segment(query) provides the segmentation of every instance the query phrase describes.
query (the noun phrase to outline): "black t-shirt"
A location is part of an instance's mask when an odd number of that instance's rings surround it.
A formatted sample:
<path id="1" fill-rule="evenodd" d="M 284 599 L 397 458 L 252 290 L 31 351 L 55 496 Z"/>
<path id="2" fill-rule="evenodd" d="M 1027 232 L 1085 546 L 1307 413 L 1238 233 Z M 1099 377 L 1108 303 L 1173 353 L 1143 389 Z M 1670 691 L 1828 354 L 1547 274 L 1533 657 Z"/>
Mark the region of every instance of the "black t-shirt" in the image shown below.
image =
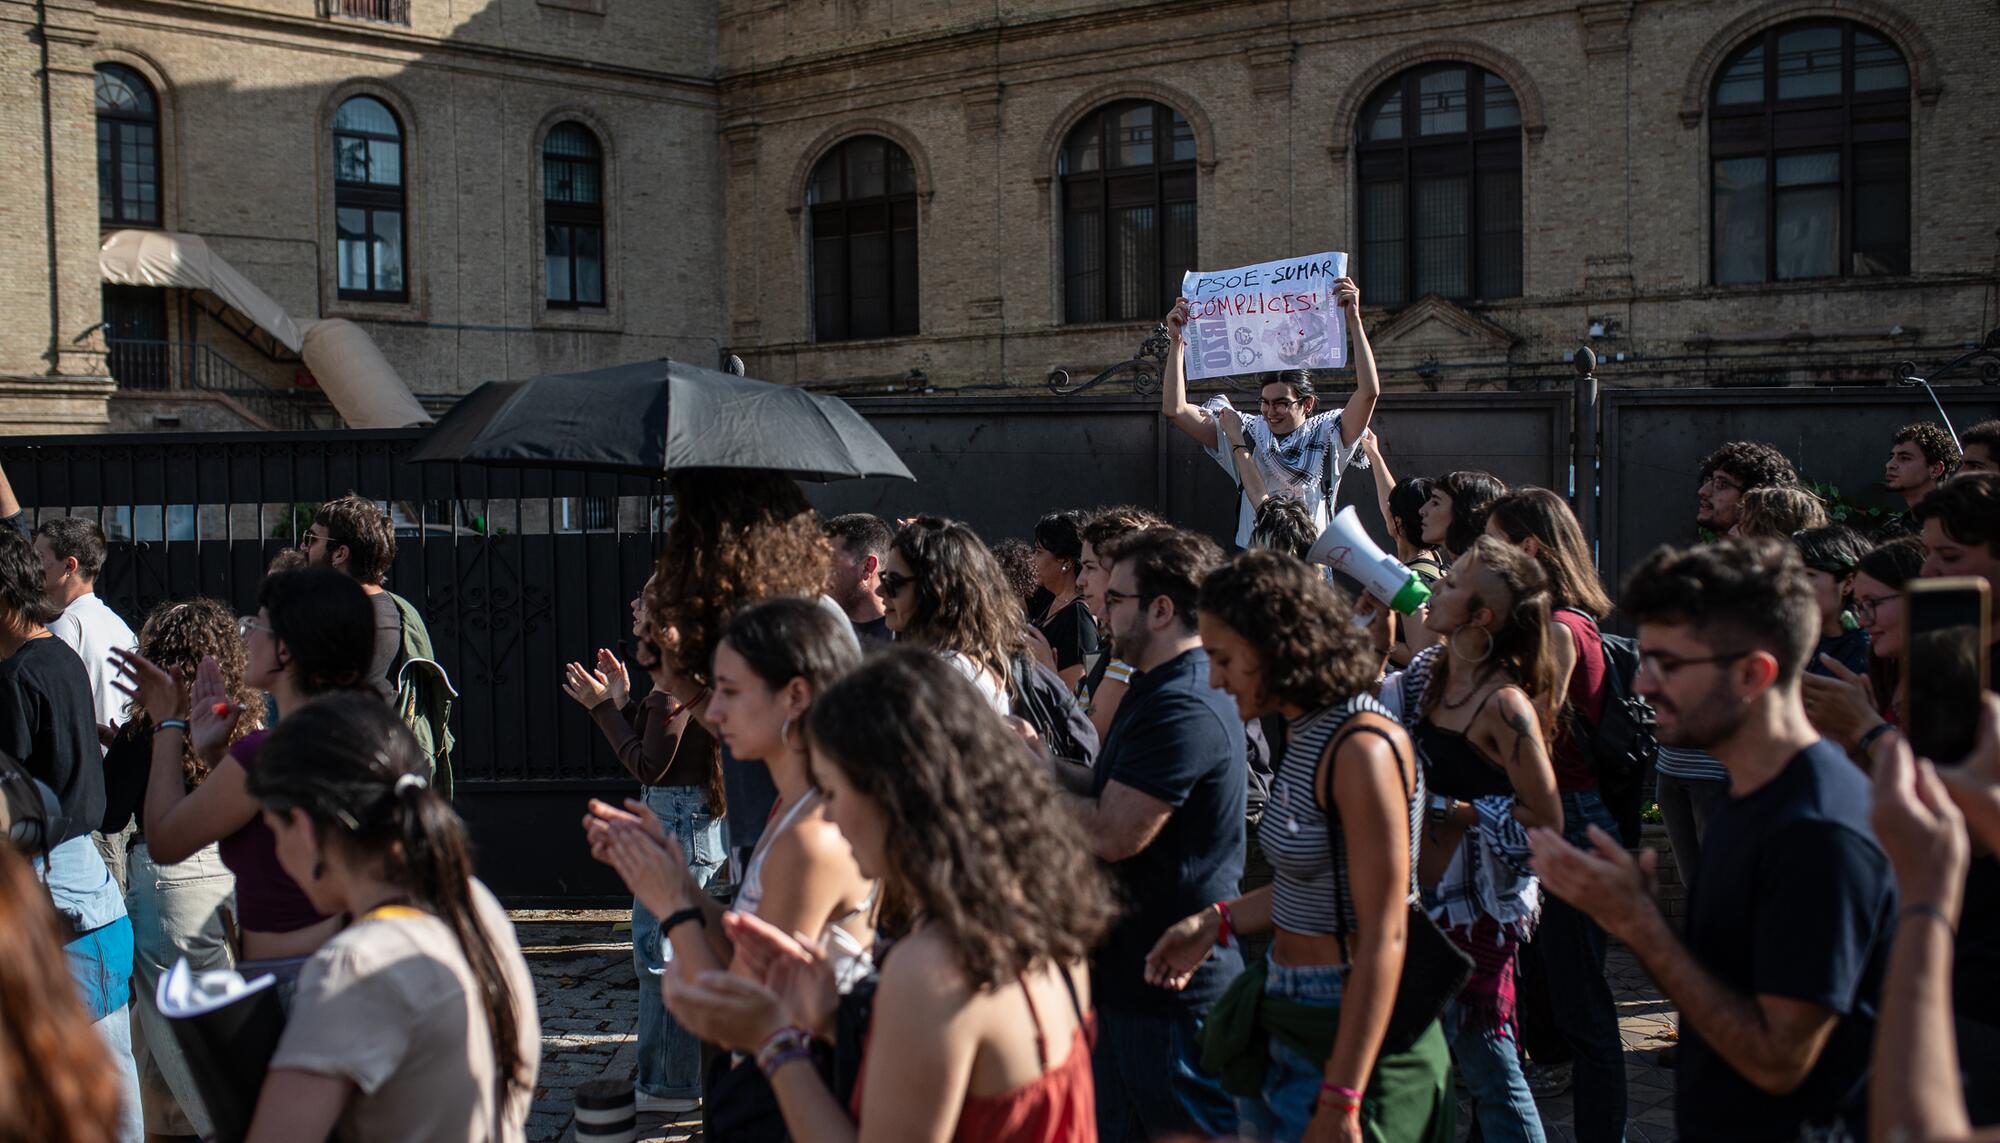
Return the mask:
<path id="1" fill-rule="evenodd" d="M 1806 673 L 1826 677 L 1834 677 L 1833 672 L 1820 662 L 1820 655 L 1828 655 L 1850 671 L 1866 674 L 1871 641 L 1866 631 L 1857 629 L 1844 631 L 1820 640 L 1811 659 L 1806 666 Z"/>
<path id="2" fill-rule="evenodd" d="M 864 651 L 890 646 L 895 638 L 888 628 L 886 618 L 879 616 L 874 619 L 865 621 L 849 620 L 854 632 Z"/>
<path id="3" fill-rule="evenodd" d="M 95 722 L 93 694 L 87 670 L 75 652 L 56 637 L 51 636 L 28 640 L 10 657 L 0 661 L 0 749 L 20 762 L 29 773 L 47 784 L 54 790 L 66 818 L 64 831 L 58 842 L 87 834 L 99 825 L 105 808 L 103 769 Z"/>
<path id="4" fill-rule="evenodd" d="M 1197 971 L 1186 989 L 1176 994 L 1144 982 L 1144 958 L 1167 927 L 1211 904 L 1236 896 L 1244 859 L 1246 794 L 1244 726 L 1232 698 L 1209 685 L 1207 653 L 1196 648 L 1133 678 L 1094 767 L 1093 796 L 1114 780 L 1175 807 L 1168 821 L 1144 851 L 1109 867 L 1127 908 L 1094 957 L 1092 983 L 1099 1004 L 1125 1012 L 1150 1013 L 1206 1008 L 1243 967 L 1238 947 L 1219 948 Z"/>
<path id="5" fill-rule="evenodd" d="M 1044 623 L 1038 621 L 1036 625 L 1050 643 L 1055 655 L 1057 672 L 1082 664 L 1099 650 L 1099 635 L 1096 623 L 1081 600 L 1075 600 Z M 1043 612 L 1037 611 L 1037 620 Z"/>
<path id="6" fill-rule="evenodd" d="M 1975 854 L 1968 868 L 1954 958 L 1953 1007 L 1956 1015 L 2000 1030 L 2000 858 Z M 1986 1037 L 1980 1037 L 1980 1044 L 1961 1036 L 1961 1063 L 1969 1076 L 1989 1077 L 2000 1083 L 2000 1059 L 1971 1059 L 1974 1053 L 1984 1057 Z M 1989 651 L 1989 687 L 2000 691 L 2000 646 Z"/>
<path id="7" fill-rule="evenodd" d="M 1802 1123 L 1821 1123 L 1862 1111 L 1880 986 L 1895 922 L 1896 900 L 1891 868 L 1870 830 L 1870 781 L 1835 745 L 1822 740 L 1798 754 L 1774 780 L 1744 797 L 1725 796 L 1712 811 L 1689 893 L 1688 945 L 1696 960 L 1726 986 L 1749 997 L 1764 993 L 1819 1005 L 1841 1016 L 1809 1075 L 1787 1096 L 1768 1095 L 1740 1075 L 1703 1039 L 1700 1027 L 1684 1022 L 1676 1080 L 1676 1118 L 1681 1137 L 1709 1141 L 1794 1140 Z"/>

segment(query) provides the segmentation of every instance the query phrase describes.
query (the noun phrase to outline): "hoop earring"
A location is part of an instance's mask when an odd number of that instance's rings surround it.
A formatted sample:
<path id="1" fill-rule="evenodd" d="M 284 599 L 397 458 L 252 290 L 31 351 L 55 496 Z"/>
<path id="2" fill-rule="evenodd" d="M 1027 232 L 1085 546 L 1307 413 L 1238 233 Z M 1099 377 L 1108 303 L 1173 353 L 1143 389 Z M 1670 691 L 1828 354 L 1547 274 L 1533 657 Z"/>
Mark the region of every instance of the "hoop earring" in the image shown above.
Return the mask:
<path id="1" fill-rule="evenodd" d="M 1474 664 L 1483 663 L 1492 657 L 1494 649 L 1494 637 L 1485 628 L 1469 624 L 1454 631 L 1447 639 L 1448 648 L 1453 656 Z M 1487 641 L 1483 653 L 1476 657 L 1466 655 L 1456 646 L 1459 634 L 1468 629 L 1477 630 L 1485 634 Z"/>
<path id="2" fill-rule="evenodd" d="M 787 717 L 783 720 L 780 733 L 781 747 L 789 753 L 792 749 L 790 738 L 790 734 L 793 719 Z"/>

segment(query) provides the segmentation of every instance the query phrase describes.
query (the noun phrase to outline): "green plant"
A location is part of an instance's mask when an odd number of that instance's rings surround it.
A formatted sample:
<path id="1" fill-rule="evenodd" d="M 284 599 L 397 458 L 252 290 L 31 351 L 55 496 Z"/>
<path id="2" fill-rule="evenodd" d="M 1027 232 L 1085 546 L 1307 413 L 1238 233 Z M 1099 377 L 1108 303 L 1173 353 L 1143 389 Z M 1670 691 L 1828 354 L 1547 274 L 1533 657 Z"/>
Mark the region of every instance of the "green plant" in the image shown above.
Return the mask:
<path id="1" fill-rule="evenodd" d="M 295 502 L 284 506 L 269 531 L 270 538 L 284 540 L 291 543 L 298 543 L 310 528 L 320 507 L 320 502 Z"/>
<path id="2" fill-rule="evenodd" d="M 1655 801 L 1646 804 L 1641 813 L 1642 823 L 1651 824 L 1659 824 L 1663 822 L 1663 816 L 1659 804 Z"/>
<path id="3" fill-rule="evenodd" d="M 1800 485 L 1821 498 L 1830 519 L 1837 523 L 1843 523 L 1863 532 L 1872 532 L 1888 521 L 1892 513 L 1890 509 L 1880 506 L 1864 506 L 1847 497 L 1835 485 L 1802 477 Z"/>

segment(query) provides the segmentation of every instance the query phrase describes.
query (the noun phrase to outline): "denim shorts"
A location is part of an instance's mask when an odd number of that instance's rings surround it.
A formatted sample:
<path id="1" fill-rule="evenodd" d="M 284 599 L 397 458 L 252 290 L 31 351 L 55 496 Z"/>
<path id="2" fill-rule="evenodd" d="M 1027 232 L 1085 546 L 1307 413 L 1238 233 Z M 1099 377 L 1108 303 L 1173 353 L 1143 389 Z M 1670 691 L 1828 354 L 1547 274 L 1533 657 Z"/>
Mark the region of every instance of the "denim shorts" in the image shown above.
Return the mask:
<path id="1" fill-rule="evenodd" d="M 1301 1138 L 1317 1107 L 1326 1061 L 1310 1059 L 1274 1036 L 1269 1041 L 1270 1062 L 1259 1099 L 1236 1098 L 1243 1138 L 1274 1143 L 1290 1143 Z M 1267 957 L 1267 977 L 1263 995 L 1313 1007 L 1339 1009 L 1349 967 L 1326 965 L 1287 967 Z"/>

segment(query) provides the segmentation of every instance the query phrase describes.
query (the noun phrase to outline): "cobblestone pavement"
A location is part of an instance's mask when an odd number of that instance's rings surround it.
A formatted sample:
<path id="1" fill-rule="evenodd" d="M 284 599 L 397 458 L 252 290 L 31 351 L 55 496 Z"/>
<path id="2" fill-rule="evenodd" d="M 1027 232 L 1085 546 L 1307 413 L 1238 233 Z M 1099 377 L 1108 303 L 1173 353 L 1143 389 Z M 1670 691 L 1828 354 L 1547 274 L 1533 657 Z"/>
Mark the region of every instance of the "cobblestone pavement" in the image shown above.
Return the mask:
<path id="1" fill-rule="evenodd" d="M 621 911 L 517 911 L 512 914 L 537 987 L 543 1036 L 542 1065 L 528 1130 L 530 1141 L 572 1140 L 573 1088 L 594 1078 L 629 1078 L 634 1070 L 636 1005 L 640 994 L 632 975 L 628 912 Z M 1658 1051 L 1669 1043 L 1675 1014 L 1625 947 L 1612 945 L 1608 970 L 1619 1005 L 1626 1055 L 1629 1101 L 1628 1143 L 1662 1143 L 1676 1138 L 1672 1125 L 1673 1073 L 1654 1062 Z M 678 1124 L 663 1116 L 641 1117 L 642 1140 L 681 1143 L 700 1139 L 697 1112 Z M 1551 1142 L 1574 1140 L 1569 1096 L 1540 1100 L 1545 1129 Z M 1469 1119 L 1462 1109 L 1461 1138 Z"/>

